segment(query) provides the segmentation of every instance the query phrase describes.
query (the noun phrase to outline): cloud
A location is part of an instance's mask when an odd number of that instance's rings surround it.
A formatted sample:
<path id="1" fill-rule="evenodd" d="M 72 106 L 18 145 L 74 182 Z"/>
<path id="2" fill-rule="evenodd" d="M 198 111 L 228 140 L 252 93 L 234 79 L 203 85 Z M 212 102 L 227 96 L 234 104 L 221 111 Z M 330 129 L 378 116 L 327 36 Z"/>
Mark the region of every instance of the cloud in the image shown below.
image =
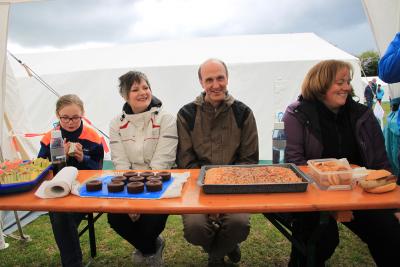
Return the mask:
<path id="1" fill-rule="evenodd" d="M 46 46 L 60 48 L 94 44 L 130 43 L 135 42 L 210 36 L 246 34 L 258 34 L 300 32 L 314 32 L 349 52 L 358 51 L 366 46 L 374 48 L 374 44 L 365 44 L 371 41 L 371 36 L 363 9 L 360 1 L 332 0 L 328 1 L 314 0 L 304 0 L 300 3 L 296 0 L 265 1 L 261 0 L 121 0 L 114 1 L 102 0 L 69 1 L 65 0 L 43 1 L 19 4 L 14 4 L 11 9 L 9 37 L 9 45 L 24 47 L 37 48 Z M 354 40 L 343 40 L 350 37 Z"/>

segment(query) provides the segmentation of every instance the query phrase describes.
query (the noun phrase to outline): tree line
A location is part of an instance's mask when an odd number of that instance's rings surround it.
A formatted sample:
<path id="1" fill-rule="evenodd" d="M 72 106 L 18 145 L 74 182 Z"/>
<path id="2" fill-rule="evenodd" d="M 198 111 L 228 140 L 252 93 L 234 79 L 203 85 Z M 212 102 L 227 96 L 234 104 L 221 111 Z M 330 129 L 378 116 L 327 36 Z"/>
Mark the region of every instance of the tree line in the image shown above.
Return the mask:
<path id="1" fill-rule="evenodd" d="M 362 53 L 362 54 L 358 56 L 363 71 L 361 75 L 364 76 L 378 76 L 378 70 L 379 54 L 375 51 L 369 50 L 371 51 L 366 51 Z"/>

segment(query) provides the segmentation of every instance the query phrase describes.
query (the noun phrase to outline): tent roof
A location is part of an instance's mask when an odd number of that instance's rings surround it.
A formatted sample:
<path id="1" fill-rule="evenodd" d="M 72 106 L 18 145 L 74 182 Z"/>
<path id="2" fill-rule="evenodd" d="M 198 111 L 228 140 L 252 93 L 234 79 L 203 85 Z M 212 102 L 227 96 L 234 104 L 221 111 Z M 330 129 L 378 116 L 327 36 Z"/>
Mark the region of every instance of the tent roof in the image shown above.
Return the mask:
<path id="1" fill-rule="evenodd" d="M 76 50 L 63 50 L 17 55 L 21 60 L 42 75 L 98 69 L 103 69 L 153 67 L 198 65 L 206 59 L 212 57 L 222 58 L 229 65 L 238 63 L 277 62 L 304 60 L 313 61 L 334 58 L 354 61 L 355 57 L 335 47 L 313 33 L 293 33 L 288 34 L 249 35 L 237 36 L 198 38 L 168 41 L 150 42 L 116 46 Z M 14 68 L 16 76 L 27 75 L 19 68 Z M 38 64 L 37 66 L 30 64 Z"/>

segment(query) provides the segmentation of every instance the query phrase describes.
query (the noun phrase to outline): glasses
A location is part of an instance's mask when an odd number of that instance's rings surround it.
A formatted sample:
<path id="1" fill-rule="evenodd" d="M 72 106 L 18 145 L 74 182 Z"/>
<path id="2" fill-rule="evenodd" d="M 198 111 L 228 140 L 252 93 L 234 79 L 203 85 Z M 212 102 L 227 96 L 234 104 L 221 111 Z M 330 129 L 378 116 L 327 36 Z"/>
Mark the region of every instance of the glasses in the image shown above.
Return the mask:
<path id="1" fill-rule="evenodd" d="M 81 120 L 83 118 L 78 116 L 75 117 L 61 116 L 60 119 L 61 122 L 66 123 L 67 123 L 71 121 L 74 123 L 75 123 Z"/>

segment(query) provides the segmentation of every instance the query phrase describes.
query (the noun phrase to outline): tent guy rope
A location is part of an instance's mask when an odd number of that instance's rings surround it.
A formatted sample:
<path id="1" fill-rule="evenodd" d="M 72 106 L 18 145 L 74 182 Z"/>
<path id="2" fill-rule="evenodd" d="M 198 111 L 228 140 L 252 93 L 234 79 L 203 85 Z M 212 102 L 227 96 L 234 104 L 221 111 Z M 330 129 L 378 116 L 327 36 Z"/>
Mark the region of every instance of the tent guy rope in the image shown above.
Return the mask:
<path id="1" fill-rule="evenodd" d="M 7 51 L 9 55 L 13 58 L 22 66 L 23 66 L 27 73 L 29 77 L 33 77 L 34 78 L 48 90 L 59 98 L 60 94 L 53 88 L 44 80 L 33 70 L 26 64 L 24 63 L 13 54 L 9 51 Z M 83 117 L 84 121 L 88 123 L 88 124 L 99 132 L 105 137 L 109 140 L 109 136 L 103 131 L 94 125 L 90 120 L 85 117 Z M 103 147 L 106 143 L 107 142 L 103 142 Z M 24 137 L 32 137 L 30 136 L 24 135 L 26 136 Z M 104 148 L 108 150 L 108 149 L 109 148 L 105 147 Z M 32 134 L 28 134 L 31 135 L 33 135 Z M 34 135 L 36 136 L 37 135 L 33 134 Z"/>

